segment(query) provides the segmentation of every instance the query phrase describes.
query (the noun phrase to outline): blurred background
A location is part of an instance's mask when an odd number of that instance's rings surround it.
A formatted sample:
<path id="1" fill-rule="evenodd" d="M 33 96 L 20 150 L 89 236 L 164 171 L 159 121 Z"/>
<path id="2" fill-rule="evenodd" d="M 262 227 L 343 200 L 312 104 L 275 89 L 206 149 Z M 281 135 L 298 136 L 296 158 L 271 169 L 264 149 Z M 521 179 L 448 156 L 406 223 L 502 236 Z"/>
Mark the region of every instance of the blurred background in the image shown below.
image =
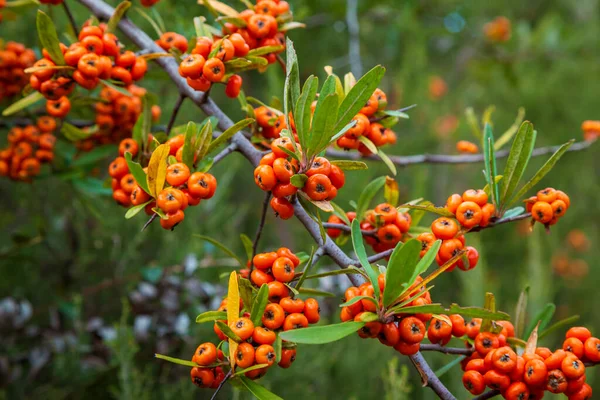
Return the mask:
<path id="1" fill-rule="evenodd" d="M 220 183 L 215 198 L 189 210 L 185 222 L 169 233 L 154 224 L 140 233 L 145 220 L 141 215 L 126 221 L 124 209 L 115 205 L 103 184 L 110 156 L 87 176 L 70 180 L 51 173 L 29 185 L 0 179 L 0 399 L 41 398 L 52 399 L 103 398 L 132 399 L 209 398 L 213 391 L 196 389 L 189 381 L 188 368 L 153 359 L 155 352 L 188 359 L 199 343 L 215 339 L 210 324 L 194 324 L 196 314 L 217 307 L 224 292 L 224 276 L 237 264 L 217 248 L 192 234 L 209 235 L 244 257 L 240 234 L 254 235 L 264 194 L 254 185 L 245 159 L 235 153 L 213 169 Z M 306 22 L 306 29 L 289 32 L 297 50 L 302 79 L 314 73 L 323 79 L 326 64 L 339 74 L 366 71 L 378 63 L 388 67 L 381 87 L 388 95 L 389 109 L 418 104 L 394 129 L 399 141 L 387 154 L 454 154 L 457 140 L 475 140 L 464 113 L 469 106 L 479 118 L 489 106 L 495 106 L 491 119 L 497 137 L 511 126 L 521 106 L 538 131 L 537 146 L 555 145 L 583 137 L 580 126 L 584 119 L 599 119 L 600 67 L 600 0 L 553 0 L 488 2 L 448 0 L 344 1 L 290 0 L 296 20 Z M 596 336 L 600 335 L 600 272 L 596 267 L 600 220 L 597 145 L 585 151 L 567 153 L 535 190 L 551 186 L 569 193 L 573 206 L 548 235 L 539 224 L 531 233 L 526 222 L 506 225 L 468 236 L 469 243 L 480 250 L 480 264 L 470 273 L 452 272 L 437 280 L 432 296 L 435 302 L 482 306 L 486 290 L 495 292 L 499 309 L 512 313 L 522 288 L 530 286 L 529 317 L 548 303 L 556 304 L 555 321 L 575 314 Z M 285 399 L 321 398 L 340 399 L 432 399 L 433 392 L 420 388 L 419 376 L 404 357 L 375 341 L 351 337 L 326 346 L 301 346 L 291 370 L 273 369 L 261 383 Z M 450 194 L 484 186 L 481 164 L 408 166 L 397 171 L 401 202 L 423 197 L 441 205 Z M 278 221 L 270 211 L 259 250 L 266 251 L 285 245 L 297 252 L 309 252 L 314 243 L 297 220 Z M 1 40 L 18 40 L 40 52 L 34 25 L 35 5 L 6 11 L 0 26 Z M 192 1 L 163 0 L 155 6 L 170 30 L 193 37 L 192 16 L 208 14 Z M 245 94 L 267 101 L 282 94 L 284 75 L 276 65 L 262 75 L 255 72 L 244 75 Z M 154 64 L 140 85 L 157 94 L 163 111 L 162 124 L 167 122 L 177 94 L 167 76 Z M 340 191 L 337 203 L 346 209 L 371 179 L 389 173 L 384 164 L 369 162 L 370 170 L 350 172 L 350 184 Z M 349 282 L 342 278 L 320 281 L 320 288 L 337 294 L 323 301 L 323 322 L 339 322 L 338 302 Z M 484 25 L 502 15 L 511 22 L 511 36 L 493 42 L 484 32 Z M 469 398 L 461 383 L 459 366 L 443 375 L 443 380 L 460 399 Z M 213 97 L 233 119 L 243 117 L 238 103 L 216 90 Z M 189 101 L 178 114 L 177 125 L 205 118 Z M 49 9 L 61 32 L 68 32 L 67 20 L 61 7 Z M 451 361 L 454 357 L 427 353 L 434 371 Z M 541 345 L 553 348 L 561 344 L 566 328 L 545 339 Z M 90 15 L 75 1 L 67 0 L 80 24 Z M 530 161 L 526 177 L 532 176 L 548 156 Z M 154 38 L 150 24 L 133 12 L 132 19 Z M 226 388 L 219 397 L 243 399 L 249 396 Z M 72 111 L 70 117 L 92 118 L 91 108 Z M 588 372 L 588 383 L 600 382 L 599 369 Z M 318 265 L 323 270 L 336 268 L 325 258 Z M 7 129 L 1 128 L 0 144 L 5 145 Z M 65 142 L 58 147 L 69 153 L 73 147 Z M 241 10 L 243 3 L 231 0 L 227 3 Z"/>

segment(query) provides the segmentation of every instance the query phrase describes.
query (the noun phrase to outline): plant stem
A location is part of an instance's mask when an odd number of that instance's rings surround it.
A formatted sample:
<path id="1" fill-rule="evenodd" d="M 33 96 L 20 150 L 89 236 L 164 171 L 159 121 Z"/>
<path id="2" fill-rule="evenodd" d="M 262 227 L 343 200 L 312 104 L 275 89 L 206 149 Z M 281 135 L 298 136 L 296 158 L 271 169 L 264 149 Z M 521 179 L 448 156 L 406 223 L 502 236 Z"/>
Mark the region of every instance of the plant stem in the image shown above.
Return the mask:
<path id="1" fill-rule="evenodd" d="M 66 0 L 64 0 L 62 3 L 64 9 L 70 22 L 72 28 L 76 37 L 79 35 L 78 27 L 73 15 L 71 12 Z"/>
<path id="2" fill-rule="evenodd" d="M 183 103 L 186 97 L 182 94 L 180 94 L 175 104 L 172 112 L 165 132 L 168 137 L 169 135 L 175 122 L 176 118 Z"/>

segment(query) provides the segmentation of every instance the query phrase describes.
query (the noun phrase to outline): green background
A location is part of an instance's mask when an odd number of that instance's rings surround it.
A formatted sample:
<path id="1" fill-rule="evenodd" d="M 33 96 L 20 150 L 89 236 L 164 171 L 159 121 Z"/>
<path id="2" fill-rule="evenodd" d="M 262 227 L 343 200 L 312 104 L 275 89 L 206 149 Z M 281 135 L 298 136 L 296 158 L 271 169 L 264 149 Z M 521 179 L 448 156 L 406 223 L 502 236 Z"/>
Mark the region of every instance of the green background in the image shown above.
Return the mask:
<path id="1" fill-rule="evenodd" d="M 114 396 L 118 398 L 210 398 L 211 391 L 197 389 L 189 383 L 188 369 L 152 359 L 155 351 L 187 359 L 199 343 L 215 339 L 210 326 L 195 326 L 194 315 L 213 306 L 224 291 L 221 275 L 232 270 L 220 250 L 192 236 L 196 233 L 213 237 L 242 256 L 241 232 L 253 238 L 264 194 L 254 185 L 247 161 L 235 153 L 213 169 L 220 185 L 214 198 L 186 211 L 186 221 L 171 234 L 155 224 L 141 234 L 144 216 L 124 221 L 124 209 L 115 206 L 101 185 L 110 156 L 101 162 L 96 177 L 67 181 L 52 176 L 27 184 L 0 180 L 0 277 L 0 297 L 30 301 L 34 313 L 25 325 L 17 328 L 0 318 L 0 398 L 84 398 Z M 598 49 L 600 4 L 597 0 L 480 2 L 476 1 L 359 1 L 360 53 L 364 71 L 379 63 L 388 69 L 381 87 L 388 95 L 390 109 L 418 104 L 395 128 L 399 142 L 385 152 L 396 155 L 430 154 L 455 154 L 455 143 L 460 139 L 474 140 L 464 115 L 464 109 L 472 106 L 479 117 L 490 104 L 496 106 L 492 117 L 496 138 L 513 123 L 519 107 L 526 108 L 526 118 L 536 125 L 538 146 L 558 145 L 572 139 L 582 140 L 580 125 L 584 119 L 598 119 L 600 56 Z M 553 186 L 570 194 L 572 205 L 565 217 L 546 234 L 540 225 L 527 235 L 523 225 L 511 224 L 468 236 L 468 243 L 480 249 L 479 267 L 468 273 L 454 272 L 437 279 L 432 296 L 435 302 L 482 306 L 486 290 L 496 293 L 499 308 L 512 314 L 521 289 L 530 285 L 529 316 L 551 301 L 557 305 L 554 321 L 577 314 L 597 337 L 600 330 L 597 258 L 599 209 L 597 145 L 584 152 L 566 154 L 556 167 L 535 189 Z M 406 358 L 374 341 L 353 337 L 325 346 L 300 346 L 296 363 L 288 370 L 273 368 L 261 383 L 286 399 L 316 398 L 373 399 L 434 399 L 432 392 L 419 387 L 418 376 Z M 296 20 L 305 21 L 308 28 L 290 32 L 298 54 L 302 80 L 312 74 L 325 77 L 323 67 L 330 64 L 340 76 L 349 71 L 346 1 L 291 1 Z M 482 165 L 419 165 L 398 169 L 401 202 L 422 197 L 441 205 L 449 194 L 483 186 Z M 296 251 L 309 252 L 314 243 L 297 220 L 279 221 L 269 212 L 260 251 L 285 245 Z M 156 285 L 164 295 L 174 280 L 200 282 L 206 294 L 200 297 L 188 288 L 177 293 L 173 311 L 156 299 L 131 308 L 126 299 L 144 283 L 152 283 L 161 270 L 169 274 Z M 156 7 L 170 30 L 193 36 L 192 16 L 208 13 L 191 1 L 162 1 Z M 35 7 L 18 8 L 16 20 L 8 13 L 0 25 L 1 39 L 21 41 L 39 50 L 34 24 Z M 133 315 L 148 312 L 165 326 L 174 326 L 177 316 L 188 315 L 192 322 L 181 334 L 173 333 L 136 342 L 132 337 Z M 244 74 L 245 93 L 267 101 L 283 92 L 283 73 L 276 65 L 263 74 Z M 157 94 L 166 124 L 178 93 L 161 69 L 154 65 L 140 85 Z M 389 173 L 384 165 L 369 163 L 369 170 L 348 173 L 347 186 L 340 191 L 337 203 L 347 209 L 370 179 Z M 481 31 L 484 24 L 500 14 L 512 20 L 513 36 L 506 44 L 489 44 Z M 587 263 L 590 272 L 582 276 L 554 274 L 551 259 L 560 253 Z M 323 302 L 323 320 L 338 322 L 338 303 L 347 281 L 339 279 L 324 283 L 339 296 Z M 101 316 L 105 328 L 116 327 L 116 340 L 103 339 L 86 331 L 87 322 Z M 587 252 L 577 252 L 568 244 L 567 235 L 573 228 L 583 231 L 592 245 Z M 243 117 L 237 101 L 226 98 L 219 87 L 212 96 L 233 119 Z M 430 77 L 440 75 L 448 84 L 448 94 L 438 101 L 431 99 L 428 90 Z M 39 370 L 34 370 L 40 347 L 56 347 L 56 337 L 70 337 Z M 443 380 L 458 398 L 469 398 L 460 381 L 460 368 L 454 368 Z M 205 117 L 188 101 L 179 114 L 177 125 Z M 56 7 L 49 10 L 61 32 L 68 30 L 63 9 Z M 458 118 L 457 129 L 440 133 L 440 119 L 449 116 Z M 435 370 L 451 360 L 451 356 L 425 354 Z M 90 15 L 84 7 L 68 0 L 79 23 Z M 553 348 L 560 345 L 564 329 L 545 339 L 542 345 Z M 182 265 L 194 257 L 202 266 L 186 275 Z M 137 13 L 131 16 L 153 38 L 157 34 Z M 548 156 L 533 159 L 525 176 L 531 176 Z M 70 116 L 90 118 L 90 109 L 76 110 Z M 588 372 L 588 382 L 599 381 L 600 375 L 597 370 Z M 227 389 L 219 398 L 247 396 Z M 321 269 L 334 269 L 327 259 L 320 262 Z M 241 10 L 241 2 L 228 2 Z"/>

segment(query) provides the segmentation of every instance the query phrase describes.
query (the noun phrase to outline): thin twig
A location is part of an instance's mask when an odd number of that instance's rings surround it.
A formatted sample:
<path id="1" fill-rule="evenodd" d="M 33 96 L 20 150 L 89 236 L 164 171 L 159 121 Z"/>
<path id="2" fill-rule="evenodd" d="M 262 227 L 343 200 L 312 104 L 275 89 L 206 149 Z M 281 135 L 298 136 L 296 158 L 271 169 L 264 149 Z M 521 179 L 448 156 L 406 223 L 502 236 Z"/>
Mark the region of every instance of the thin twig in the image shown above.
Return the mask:
<path id="1" fill-rule="evenodd" d="M 237 150 L 237 145 L 234 143 L 232 143 L 219 152 L 216 156 L 213 157 L 213 165 L 216 164 L 222 160 L 231 153 Z"/>
<path id="2" fill-rule="evenodd" d="M 233 371 L 233 369 L 232 369 L 228 371 L 223 380 L 218 386 L 211 398 L 211 400 L 215 400 L 217 395 L 223 387 L 229 378 L 231 378 Z"/>
<path id="3" fill-rule="evenodd" d="M 485 156 L 481 154 L 459 155 L 435 155 L 429 154 L 405 156 L 389 156 L 390 160 L 396 165 L 402 167 L 420 164 L 462 164 L 483 162 Z M 330 157 L 340 158 L 354 160 L 381 160 L 377 155 L 363 156 L 360 153 L 354 152 L 334 150 L 327 150 L 326 154 Z M 533 150 L 532 157 L 555 153 L 561 146 L 549 146 L 547 147 L 541 147 Z M 569 148 L 567 152 L 581 151 L 590 147 L 596 140 L 591 141 L 582 141 L 573 143 Z M 510 150 L 500 150 L 495 153 L 497 159 L 507 158 Z"/>
<path id="4" fill-rule="evenodd" d="M 474 352 L 474 348 L 457 348 L 441 346 L 437 344 L 421 344 L 420 349 L 421 352 L 426 351 L 432 351 L 439 352 L 445 354 L 461 355 L 465 355 L 469 356 Z"/>
<path id="5" fill-rule="evenodd" d="M 175 104 L 172 112 L 165 132 L 167 136 L 169 135 L 174 124 L 178 113 L 186 97 L 182 94 L 181 93 Z"/>
<path id="6" fill-rule="evenodd" d="M 457 400 L 444 385 L 435 374 L 435 373 L 430 367 L 420 352 L 418 352 L 414 355 L 410 356 L 411 361 L 421 376 L 423 386 L 431 388 L 438 396 L 441 400 Z"/>
<path id="7" fill-rule="evenodd" d="M 144 231 L 158 216 L 158 214 L 154 213 L 144 225 L 141 231 Z"/>
<path id="8" fill-rule="evenodd" d="M 325 229 L 337 229 L 346 232 L 351 232 L 351 227 L 347 225 L 343 224 L 335 223 L 328 223 L 328 222 L 322 224 Z M 377 234 L 377 230 L 375 229 L 373 230 L 361 230 L 362 235 L 365 236 L 376 236 Z"/>
<path id="9" fill-rule="evenodd" d="M 502 218 L 493 222 L 492 222 L 488 225 L 484 227 L 482 227 L 478 226 L 468 231 L 467 233 L 476 232 L 478 232 L 482 230 L 492 228 L 496 226 L 517 221 L 527 219 L 531 217 L 531 213 L 525 213 L 512 217 L 506 218 Z"/>
<path id="10" fill-rule="evenodd" d="M 66 0 L 62 2 L 63 7 L 72 27 L 73 30 L 76 37 L 79 35 L 78 27 L 73 15 L 71 12 Z"/>
<path id="11" fill-rule="evenodd" d="M 262 210 L 262 214 L 255 236 L 253 243 L 252 250 L 252 259 L 256 254 L 256 250 L 257 252 L 258 245 L 264 226 L 268 209 L 269 202 L 271 197 L 271 191 L 265 193 Z"/>
<path id="12" fill-rule="evenodd" d="M 497 396 L 501 394 L 501 392 L 497 390 L 491 390 L 489 391 L 484 393 L 478 396 L 473 398 L 472 400 L 484 400 L 492 398 Z"/>

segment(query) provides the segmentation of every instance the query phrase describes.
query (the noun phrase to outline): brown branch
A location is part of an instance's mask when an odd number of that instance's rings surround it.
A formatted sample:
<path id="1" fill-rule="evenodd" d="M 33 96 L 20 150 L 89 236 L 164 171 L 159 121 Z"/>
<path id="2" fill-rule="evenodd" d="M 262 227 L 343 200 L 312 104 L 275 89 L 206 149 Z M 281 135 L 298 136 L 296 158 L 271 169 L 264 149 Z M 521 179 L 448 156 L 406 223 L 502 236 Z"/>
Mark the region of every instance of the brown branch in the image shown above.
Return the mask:
<path id="1" fill-rule="evenodd" d="M 430 154 L 403 156 L 389 156 L 390 160 L 396 165 L 402 167 L 420 164 L 462 164 L 484 162 L 484 154 L 479 154 L 457 155 L 438 155 Z M 340 158 L 352 160 L 373 160 L 382 161 L 377 155 L 363 156 L 360 153 L 354 152 L 334 150 L 327 150 L 326 154 L 330 157 Z M 596 141 L 584 141 L 576 142 L 568 148 L 567 152 L 581 151 L 590 147 Z M 560 146 L 549 146 L 547 147 L 541 147 L 533 150 L 532 157 L 553 153 L 558 150 Z M 509 150 L 500 150 L 495 153 L 497 159 L 505 158 L 509 155 Z"/>

